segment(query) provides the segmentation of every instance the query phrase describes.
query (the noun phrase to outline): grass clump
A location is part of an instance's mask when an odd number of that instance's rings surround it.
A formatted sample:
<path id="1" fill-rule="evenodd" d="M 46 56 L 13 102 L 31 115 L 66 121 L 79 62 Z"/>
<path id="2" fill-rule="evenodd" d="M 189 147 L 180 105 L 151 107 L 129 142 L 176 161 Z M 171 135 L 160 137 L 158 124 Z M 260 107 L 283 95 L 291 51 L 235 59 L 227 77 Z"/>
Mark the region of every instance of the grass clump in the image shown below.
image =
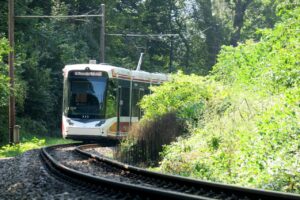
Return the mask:
<path id="1" fill-rule="evenodd" d="M 159 159 L 159 154 L 162 150 L 164 145 L 170 144 L 177 137 L 184 132 L 184 126 L 176 117 L 176 113 L 167 113 L 155 118 L 151 120 L 144 120 L 143 122 L 132 127 L 126 140 L 122 141 L 119 150 L 116 154 L 116 158 L 123 162 L 141 166 L 157 166 Z"/>
<path id="2" fill-rule="evenodd" d="M 53 137 L 49 137 L 45 136 L 45 137 L 29 135 L 27 134 L 23 136 L 22 135 L 21 141 L 19 144 L 11 145 L 7 145 L 0 147 L 0 158 L 9 157 L 13 157 L 21 154 L 29 150 L 33 149 L 37 149 L 46 146 L 58 144 L 63 144 L 70 143 L 73 141 L 71 140 L 66 140 L 61 138 Z"/>

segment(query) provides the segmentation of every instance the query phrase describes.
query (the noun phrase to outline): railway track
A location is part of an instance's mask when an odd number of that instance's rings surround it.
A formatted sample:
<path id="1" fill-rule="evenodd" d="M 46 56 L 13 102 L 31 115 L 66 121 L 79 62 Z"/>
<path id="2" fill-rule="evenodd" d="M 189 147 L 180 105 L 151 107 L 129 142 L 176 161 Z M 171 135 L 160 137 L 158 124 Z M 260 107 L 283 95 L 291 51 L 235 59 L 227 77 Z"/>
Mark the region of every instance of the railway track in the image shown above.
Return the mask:
<path id="1" fill-rule="evenodd" d="M 59 177 L 67 181 L 81 186 L 85 190 L 90 190 L 106 196 L 112 199 L 204 199 L 222 199 L 231 200 L 242 199 L 246 200 L 255 199 L 267 200 L 272 199 L 300 199 L 300 195 L 285 193 L 261 190 L 247 188 L 198 180 L 153 172 L 118 162 L 114 160 L 90 153 L 86 150 L 100 146 L 92 144 L 85 145 L 73 144 L 61 145 L 46 147 L 41 150 L 41 155 L 48 168 Z M 80 169 L 79 165 L 83 165 Z M 73 158 L 76 162 L 72 161 Z"/>

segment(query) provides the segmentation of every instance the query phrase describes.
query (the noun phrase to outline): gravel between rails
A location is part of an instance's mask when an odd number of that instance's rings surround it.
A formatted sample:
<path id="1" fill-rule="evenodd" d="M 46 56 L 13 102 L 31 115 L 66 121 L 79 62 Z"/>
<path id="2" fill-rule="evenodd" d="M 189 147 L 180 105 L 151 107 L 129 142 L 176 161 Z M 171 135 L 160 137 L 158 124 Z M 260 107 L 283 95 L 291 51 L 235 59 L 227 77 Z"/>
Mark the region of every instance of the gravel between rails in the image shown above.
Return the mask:
<path id="1" fill-rule="evenodd" d="M 62 181 L 48 172 L 42 163 L 40 157 L 40 150 L 32 150 L 26 152 L 23 154 L 14 158 L 4 159 L 0 159 L 0 199 L 6 200 L 17 199 L 48 199 L 52 200 L 61 199 L 73 199 L 77 200 L 82 199 L 112 199 L 109 197 L 101 196 L 100 197 L 98 193 L 94 193 L 90 191 L 84 190 L 77 186 Z"/>
<path id="2" fill-rule="evenodd" d="M 119 169 L 105 163 L 99 162 L 94 159 L 88 159 L 84 156 L 80 155 L 74 151 L 75 147 L 67 147 L 69 148 L 63 147 L 65 148 L 57 148 L 53 151 L 50 154 L 64 165 L 76 170 L 96 176 L 104 178 L 121 182 L 125 182 L 128 183 L 141 185 L 149 187 L 153 187 L 153 185 L 152 184 L 148 184 L 140 180 L 127 177 L 130 173 L 130 172 L 122 170 Z"/>
<path id="3" fill-rule="evenodd" d="M 83 150 L 89 153 L 95 154 L 95 155 L 99 156 L 108 157 L 106 158 L 114 159 L 114 154 L 116 150 L 116 148 L 114 147 L 97 147 L 93 148 L 88 149 L 90 148 L 88 148 Z"/>

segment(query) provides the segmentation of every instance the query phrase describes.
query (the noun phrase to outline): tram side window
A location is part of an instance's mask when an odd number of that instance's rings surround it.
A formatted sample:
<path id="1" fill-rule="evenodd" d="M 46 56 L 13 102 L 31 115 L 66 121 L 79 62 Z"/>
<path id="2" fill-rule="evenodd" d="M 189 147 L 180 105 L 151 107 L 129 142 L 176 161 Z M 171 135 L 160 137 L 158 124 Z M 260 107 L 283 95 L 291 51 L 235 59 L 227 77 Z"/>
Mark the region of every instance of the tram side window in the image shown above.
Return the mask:
<path id="1" fill-rule="evenodd" d="M 121 116 L 129 116 L 129 109 L 130 93 L 130 88 L 128 87 L 122 87 L 121 90 L 121 103 L 122 101 L 121 108 Z"/>
<path id="2" fill-rule="evenodd" d="M 140 101 L 143 97 L 143 96 L 151 94 L 151 92 L 149 88 L 147 88 L 143 91 L 141 91 L 143 92 L 139 94 L 141 94 Z M 139 115 L 140 113 L 139 117 L 143 116 L 144 114 L 144 110 L 140 109 L 140 111 Z"/>
<path id="3" fill-rule="evenodd" d="M 148 83 L 143 83 L 135 82 L 133 83 L 132 98 L 132 117 L 140 117 L 144 114 L 141 111 L 140 106 L 138 105 L 141 100 L 142 99 L 144 95 L 146 95 L 150 94 L 149 85 Z"/>
<path id="4" fill-rule="evenodd" d="M 109 80 L 107 94 L 106 111 L 106 118 L 110 118 L 118 116 L 117 115 L 117 97 L 116 92 L 117 94 L 117 89 L 116 85 L 115 80 Z"/>
<path id="5" fill-rule="evenodd" d="M 133 88 L 132 93 L 132 117 L 138 117 L 139 115 L 140 110 L 138 105 L 139 99 L 139 88 Z"/>

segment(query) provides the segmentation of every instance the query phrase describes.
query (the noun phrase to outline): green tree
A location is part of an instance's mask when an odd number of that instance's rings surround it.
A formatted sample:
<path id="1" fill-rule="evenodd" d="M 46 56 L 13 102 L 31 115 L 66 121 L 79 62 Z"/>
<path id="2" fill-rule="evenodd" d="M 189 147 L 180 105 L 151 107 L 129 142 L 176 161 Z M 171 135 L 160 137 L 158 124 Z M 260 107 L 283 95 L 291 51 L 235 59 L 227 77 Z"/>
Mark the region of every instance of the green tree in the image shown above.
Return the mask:
<path id="1" fill-rule="evenodd" d="M 237 43 L 240 39 L 241 30 L 243 26 L 244 22 L 244 18 L 247 7 L 254 1 L 252 0 L 227 0 L 227 1 L 231 7 L 232 6 L 234 13 L 233 25 L 234 31 L 231 37 L 230 41 L 231 45 L 236 46 L 237 46 Z"/>
<path id="2" fill-rule="evenodd" d="M 7 105 L 7 99 L 9 91 L 9 85 L 8 70 L 7 65 L 3 63 L 3 55 L 9 54 L 8 53 L 9 49 L 8 44 L 8 42 L 6 38 L 0 38 L 0 107 Z"/>
<path id="3" fill-rule="evenodd" d="M 0 144 L 5 142 L 4 141 L 6 140 L 7 136 L 7 132 L 8 127 L 7 120 L 8 111 L 7 106 L 8 102 L 9 90 L 9 84 L 8 69 L 7 65 L 3 62 L 3 56 L 9 53 L 9 47 L 8 42 L 6 38 L 0 38 L 0 114 L 1 112 L 0 119 Z"/>
<path id="4" fill-rule="evenodd" d="M 229 46 L 223 47 L 218 58 L 218 62 L 214 67 L 212 76 L 206 77 L 220 82 L 224 87 L 212 88 L 208 85 L 207 90 L 212 89 L 213 93 L 207 100 L 205 110 L 201 114 L 199 126 L 190 130 L 191 136 L 187 138 L 180 138 L 171 145 L 165 147 L 163 154 L 164 158 L 161 163 L 161 171 L 215 181 L 280 191 L 300 193 L 300 178 L 298 170 L 300 166 L 299 147 L 300 113 L 299 72 L 300 38 L 298 32 L 300 25 L 300 7 L 284 2 L 277 7 L 281 21 L 277 22 L 273 29 L 265 29 L 260 31 L 262 38 L 256 42 L 252 40 L 241 43 L 236 47 Z M 160 101 L 167 105 L 176 99 L 176 95 L 166 102 Z M 152 98 L 156 99 L 154 91 Z M 157 108 L 164 107 L 160 104 Z"/>
<path id="5" fill-rule="evenodd" d="M 149 34 L 172 33 L 178 34 L 178 37 L 121 37 L 106 35 L 106 62 L 127 68 L 135 69 L 140 53 L 145 53 L 142 69 L 148 71 L 164 72 L 182 70 L 187 73 L 208 74 L 215 61 L 216 56 L 222 44 L 230 44 L 230 37 L 236 30 L 240 30 L 240 42 L 254 35 L 258 41 L 261 35 L 256 33 L 256 28 L 271 27 L 278 18 L 274 17 L 275 7 L 280 1 L 276 0 L 252 0 L 243 13 L 243 20 L 242 27 L 236 29 L 233 20 L 238 3 L 245 5 L 246 0 L 235 1 L 223 0 L 216 1 L 210 0 L 169 0 L 165 1 L 151 0 L 123 0 L 119 1 L 93 0 L 89 1 L 79 0 L 51 0 L 46 1 L 36 0 L 17 0 L 15 4 L 15 15 L 48 15 L 99 14 L 102 2 L 106 4 L 106 33 L 126 33 Z M 91 59 L 99 59 L 99 46 L 100 22 L 99 18 L 83 19 L 24 19 L 16 18 L 15 24 L 16 54 L 16 77 L 17 89 L 23 94 L 17 96 L 17 115 L 19 120 L 30 118 L 36 122 L 46 126 L 50 130 L 58 130 L 60 126 L 62 83 L 61 69 L 65 64 L 84 63 Z M 2 1 L 0 9 L 0 34 L 7 37 L 7 1 Z"/>

